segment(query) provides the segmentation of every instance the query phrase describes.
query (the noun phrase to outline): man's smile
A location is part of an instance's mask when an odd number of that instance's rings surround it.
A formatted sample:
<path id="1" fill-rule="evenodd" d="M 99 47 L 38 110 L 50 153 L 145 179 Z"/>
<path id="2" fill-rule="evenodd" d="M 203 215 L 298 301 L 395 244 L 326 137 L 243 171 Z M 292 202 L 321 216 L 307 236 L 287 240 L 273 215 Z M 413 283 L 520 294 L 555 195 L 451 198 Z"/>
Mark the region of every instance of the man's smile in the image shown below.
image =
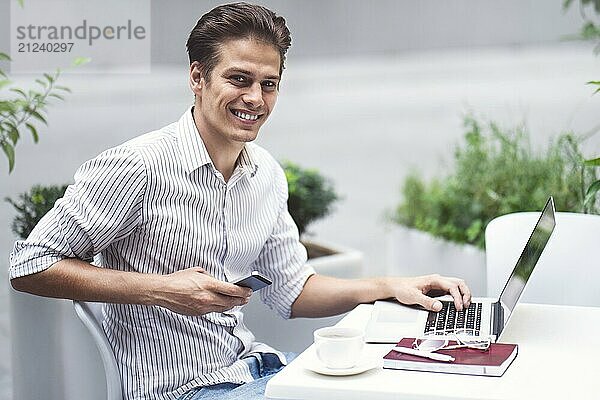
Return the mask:
<path id="1" fill-rule="evenodd" d="M 245 111 L 234 109 L 230 109 L 231 113 L 237 117 L 245 122 L 251 122 L 256 121 L 261 118 L 264 114 L 262 114 L 252 113 L 248 111 L 243 110 Z"/>

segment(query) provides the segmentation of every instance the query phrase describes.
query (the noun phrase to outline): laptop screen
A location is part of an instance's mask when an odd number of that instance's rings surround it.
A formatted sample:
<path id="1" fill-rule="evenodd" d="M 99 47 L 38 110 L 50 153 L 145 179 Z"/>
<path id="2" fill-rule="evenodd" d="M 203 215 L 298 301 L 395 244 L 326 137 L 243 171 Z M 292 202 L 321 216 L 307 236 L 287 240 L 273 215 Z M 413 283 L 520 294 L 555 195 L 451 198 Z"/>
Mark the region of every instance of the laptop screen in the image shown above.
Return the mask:
<path id="1" fill-rule="evenodd" d="M 512 312 L 518 301 L 534 268 L 542 253 L 554 229 L 555 225 L 554 204 L 551 196 L 547 202 L 535 227 L 517 262 L 515 267 L 502 292 L 499 300 L 506 308 L 508 312 Z"/>

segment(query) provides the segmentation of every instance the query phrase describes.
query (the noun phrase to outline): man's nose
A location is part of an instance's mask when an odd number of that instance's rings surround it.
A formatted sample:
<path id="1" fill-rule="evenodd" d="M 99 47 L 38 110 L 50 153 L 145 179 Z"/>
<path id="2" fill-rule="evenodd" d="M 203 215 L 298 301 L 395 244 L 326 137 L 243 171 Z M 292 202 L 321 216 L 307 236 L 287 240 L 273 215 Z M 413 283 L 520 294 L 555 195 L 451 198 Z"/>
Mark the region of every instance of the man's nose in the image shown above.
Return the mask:
<path id="1" fill-rule="evenodd" d="M 247 104 L 251 106 L 256 109 L 264 105 L 263 93 L 261 84 L 257 82 L 249 86 L 243 95 L 242 100 Z"/>

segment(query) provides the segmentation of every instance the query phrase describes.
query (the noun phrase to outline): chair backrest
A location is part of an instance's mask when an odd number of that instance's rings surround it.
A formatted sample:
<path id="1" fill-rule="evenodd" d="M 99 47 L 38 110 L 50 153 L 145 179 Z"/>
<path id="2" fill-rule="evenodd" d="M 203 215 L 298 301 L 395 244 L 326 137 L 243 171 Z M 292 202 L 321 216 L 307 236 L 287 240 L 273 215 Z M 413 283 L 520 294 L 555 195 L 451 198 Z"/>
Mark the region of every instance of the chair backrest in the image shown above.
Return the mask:
<path id="1" fill-rule="evenodd" d="M 102 303 L 75 301 L 73 302 L 76 314 L 90 333 L 98 349 L 104 366 L 107 389 L 107 400 L 122 400 L 122 385 L 118 366 L 111 347 L 102 327 L 103 316 L 102 307 Z"/>
<path id="2" fill-rule="evenodd" d="M 597 282 L 600 282 L 600 268 L 598 268 L 598 241 L 600 230 L 600 216 L 584 214 L 558 212 L 556 216 L 556 227 L 530 278 L 521 301 L 533 303 L 590 306 L 600 306 L 600 290 L 596 289 Z M 488 296 L 497 297 L 500 293 L 540 215 L 535 212 L 524 212 L 505 215 L 492 220 L 488 225 L 485 232 L 486 248 L 487 282 Z"/>

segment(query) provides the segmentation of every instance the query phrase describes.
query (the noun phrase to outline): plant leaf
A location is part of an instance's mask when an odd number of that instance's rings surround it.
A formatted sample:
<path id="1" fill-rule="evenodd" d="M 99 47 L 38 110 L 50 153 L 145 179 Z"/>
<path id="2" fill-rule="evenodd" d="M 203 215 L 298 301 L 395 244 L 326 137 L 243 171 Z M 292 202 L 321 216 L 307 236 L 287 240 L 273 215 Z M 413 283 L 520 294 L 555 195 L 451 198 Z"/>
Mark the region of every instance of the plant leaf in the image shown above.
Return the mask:
<path id="1" fill-rule="evenodd" d="M 5 124 L 7 125 L 9 129 L 8 131 L 8 135 L 13 145 L 16 145 L 20 137 L 19 131 L 18 130 L 15 125 L 11 122 L 6 122 Z"/>
<path id="2" fill-rule="evenodd" d="M 30 131 L 33 137 L 34 142 L 37 143 L 38 143 L 39 139 L 39 137 L 38 133 L 36 129 L 32 124 L 28 123 L 25 124 Z"/>
<path id="3" fill-rule="evenodd" d="M 0 113 L 6 112 L 10 113 L 14 113 L 14 111 L 16 107 L 15 102 L 11 101 L 4 100 L 0 100 Z"/>
<path id="4" fill-rule="evenodd" d="M 10 84 L 11 82 L 11 81 L 7 79 L 3 79 L 1 80 L 0 81 L 0 89 L 1 89 L 6 86 Z"/>
<path id="5" fill-rule="evenodd" d="M 43 74 L 46 79 L 51 83 L 54 83 L 55 78 L 50 75 L 46 73 L 45 73 Z"/>
<path id="6" fill-rule="evenodd" d="M 35 79 L 35 82 L 39 84 L 43 87 L 46 88 L 48 84 L 44 81 L 40 79 Z"/>
<path id="7" fill-rule="evenodd" d="M 600 158 L 598 158 L 594 159 L 586 160 L 584 163 L 585 166 L 600 166 Z"/>
<path id="8" fill-rule="evenodd" d="M 29 113 L 34 117 L 45 124 L 46 125 L 47 125 L 47 121 L 46 120 L 40 113 L 35 110 L 29 110 Z"/>
<path id="9" fill-rule="evenodd" d="M 91 62 L 91 58 L 87 57 L 78 57 L 74 59 L 72 63 L 72 66 L 80 66 L 88 63 Z"/>
<path id="10" fill-rule="evenodd" d="M 66 92 L 71 93 L 71 91 L 68 87 L 57 85 L 55 85 L 54 88 L 58 90 L 61 90 Z"/>
<path id="11" fill-rule="evenodd" d="M 22 90 L 18 88 L 10 88 L 9 90 L 13 92 L 17 93 L 23 97 L 23 98 L 27 99 L 28 97 L 26 93 Z"/>
<path id="12" fill-rule="evenodd" d="M 2 148 L 8 159 L 9 163 L 9 173 L 12 172 L 13 168 L 14 168 L 15 156 L 14 147 L 9 143 L 3 140 L 0 144 L 1 144 Z"/>
<path id="13" fill-rule="evenodd" d="M 600 90 L 600 81 L 590 81 L 585 84 L 591 85 L 595 85 L 599 87 L 594 91 L 593 95 L 599 92 Z"/>
<path id="14" fill-rule="evenodd" d="M 10 61 L 11 59 L 9 55 L 8 57 L 8 54 L 0 52 L 0 61 Z"/>
<path id="15" fill-rule="evenodd" d="M 55 93 L 51 93 L 47 96 L 49 97 L 53 97 L 64 101 L 65 99 L 64 97 Z"/>
<path id="16" fill-rule="evenodd" d="M 567 10 L 570 6 L 573 0 L 564 0 L 563 3 L 563 10 Z"/>
<path id="17" fill-rule="evenodd" d="M 584 206 L 586 206 L 591 203 L 592 203 L 595 198 L 597 193 L 600 189 L 600 180 L 593 182 L 590 186 L 587 191 L 586 194 L 584 201 Z"/>

